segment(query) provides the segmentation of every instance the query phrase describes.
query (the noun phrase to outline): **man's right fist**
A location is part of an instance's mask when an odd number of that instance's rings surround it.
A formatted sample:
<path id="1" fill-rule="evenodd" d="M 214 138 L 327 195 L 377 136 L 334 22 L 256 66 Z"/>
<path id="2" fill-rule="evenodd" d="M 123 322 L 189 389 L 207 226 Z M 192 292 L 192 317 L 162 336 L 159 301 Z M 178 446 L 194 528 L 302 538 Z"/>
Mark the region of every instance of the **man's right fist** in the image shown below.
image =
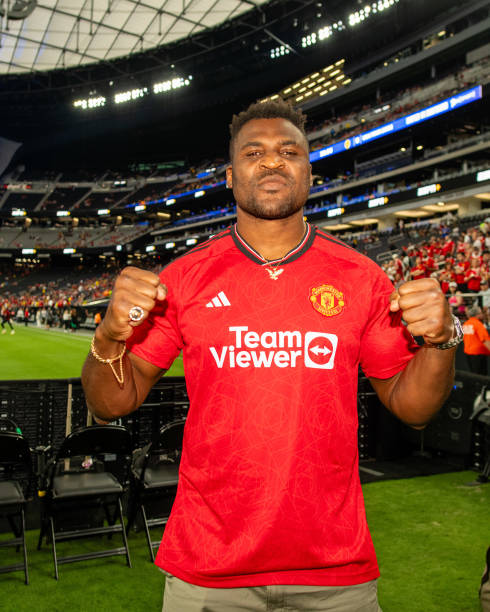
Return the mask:
<path id="1" fill-rule="evenodd" d="M 105 338 L 116 341 L 126 341 L 131 335 L 134 327 L 140 325 L 147 317 L 149 313 L 155 306 L 157 300 L 161 301 L 165 299 L 167 292 L 166 287 L 160 283 L 159 277 L 151 272 L 130 266 L 123 269 L 116 279 L 109 304 L 104 318 L 99 327 Z M 135 322 L 130 320 L 128 311 L 137 305 L 144 311 L 141 320 Z"/>

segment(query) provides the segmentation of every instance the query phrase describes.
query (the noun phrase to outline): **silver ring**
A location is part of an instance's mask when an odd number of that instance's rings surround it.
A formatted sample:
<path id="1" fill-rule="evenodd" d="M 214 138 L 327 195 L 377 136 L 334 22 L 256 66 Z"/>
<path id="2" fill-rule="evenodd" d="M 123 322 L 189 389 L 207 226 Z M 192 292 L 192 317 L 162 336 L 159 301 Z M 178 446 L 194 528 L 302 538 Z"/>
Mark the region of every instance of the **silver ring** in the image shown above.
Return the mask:
<path id="1" fill-rule="evenodd" d="M 128 314 L 129 318 L 132 322 L 137 322 L 141 321 L 144 315 L 144 311 L 141 307 L 137 306 L 135 306 L 130 309 Z"/>

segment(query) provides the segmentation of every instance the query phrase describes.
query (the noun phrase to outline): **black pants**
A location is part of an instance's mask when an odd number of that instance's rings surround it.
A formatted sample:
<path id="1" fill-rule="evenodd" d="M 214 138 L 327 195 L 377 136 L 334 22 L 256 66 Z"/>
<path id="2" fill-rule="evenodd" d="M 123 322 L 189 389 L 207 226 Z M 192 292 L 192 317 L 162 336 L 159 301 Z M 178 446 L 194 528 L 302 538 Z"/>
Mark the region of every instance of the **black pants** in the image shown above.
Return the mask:
<path id="1" fill-rule="evenodd" d="M 473 373 L 481 375 L 487 375 L 487 355 L 470 355 L 466 355 L 470 371 Z"/>

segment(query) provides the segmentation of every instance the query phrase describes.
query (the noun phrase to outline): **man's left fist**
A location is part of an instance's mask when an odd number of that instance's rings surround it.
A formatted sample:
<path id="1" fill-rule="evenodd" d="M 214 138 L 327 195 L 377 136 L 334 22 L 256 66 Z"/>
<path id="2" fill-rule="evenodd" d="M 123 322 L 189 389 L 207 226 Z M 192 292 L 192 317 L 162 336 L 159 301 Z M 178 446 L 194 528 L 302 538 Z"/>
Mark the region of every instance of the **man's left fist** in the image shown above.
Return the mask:
<path id="1" fill-rule="evenodd" d="M 453 337 L 454 325 L 449 306 L 437 280 L 433 278 L 426 278 L 406 282 L 390 295 L 390 312 L 396 312 L 401 311 L 408 330 L 414 336 L 422 336 L 425 342 L 432 344 L 440 344 L 448 342 Z"/>

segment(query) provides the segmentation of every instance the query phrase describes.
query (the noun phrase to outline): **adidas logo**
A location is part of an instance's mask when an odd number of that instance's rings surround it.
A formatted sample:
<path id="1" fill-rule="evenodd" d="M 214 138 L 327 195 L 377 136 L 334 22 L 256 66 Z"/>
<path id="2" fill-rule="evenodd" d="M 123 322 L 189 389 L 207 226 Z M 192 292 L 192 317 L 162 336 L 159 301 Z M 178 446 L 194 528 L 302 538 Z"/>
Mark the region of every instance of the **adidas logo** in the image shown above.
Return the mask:
<path id="1" fill-rule="evenodd" d="M 206 305 L 206 307 L 211 308 L 216 307 L 231 306 L 231 304 L 223 291 L 222 291 L 210 301 Z"/>

